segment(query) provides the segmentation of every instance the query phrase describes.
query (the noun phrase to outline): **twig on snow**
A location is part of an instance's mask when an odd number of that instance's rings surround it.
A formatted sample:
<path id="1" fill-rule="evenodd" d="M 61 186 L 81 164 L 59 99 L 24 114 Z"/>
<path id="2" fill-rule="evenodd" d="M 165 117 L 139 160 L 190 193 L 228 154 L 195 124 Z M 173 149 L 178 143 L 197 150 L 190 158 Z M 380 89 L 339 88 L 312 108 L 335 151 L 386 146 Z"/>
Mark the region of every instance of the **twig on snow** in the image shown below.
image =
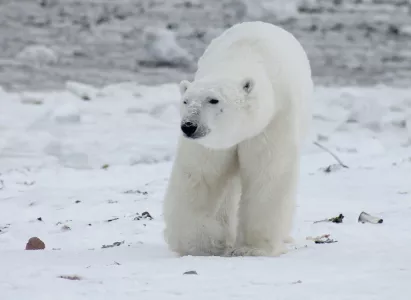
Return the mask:
<path id="1" fill-rule="evenodd" d="M 329 150 L 329 149 L 317 142 L 313 142 L 315 146 L 316 145 L 317 146 L 331 155 L 341 166 L 345 168 L 350 168 L 340 160 L 339 157 Z"/>
<path id="2" fill-rule="evenodd" d="M 59 276 L 58 277 L 58 278 L 70 280 L 80 280 L 83 278 L 77 275 L 61 275 Z"/>
<path id="3" fill-rule="evenodd" d="M 339 216 L 331 218 L 320 220 L 319 221 L 315 221 L 314 224 L 322 222 L 329 222 L 336 223 L 338 224 L 343 222 L 344 216 L 343 214 L 339 214 Z"/>

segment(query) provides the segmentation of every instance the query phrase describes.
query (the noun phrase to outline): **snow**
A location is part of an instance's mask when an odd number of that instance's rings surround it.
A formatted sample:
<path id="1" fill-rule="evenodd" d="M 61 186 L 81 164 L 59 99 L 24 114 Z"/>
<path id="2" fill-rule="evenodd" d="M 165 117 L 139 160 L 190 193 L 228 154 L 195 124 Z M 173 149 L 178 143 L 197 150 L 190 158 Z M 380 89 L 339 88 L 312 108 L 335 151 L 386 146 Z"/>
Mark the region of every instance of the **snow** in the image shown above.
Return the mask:
<path id="1" fill-rule="evenodd" d="M 11 93 L 0 89 L 0 283 L 1 299 L 63 299 L 154 299 L 358 299 L 409 299 L 411 271 L 410 240 L 409 229 L 411 225 L 411 147 L 411 103 L 410 90 L 380 86 L 368 87 L 320 87 L 316 89 L 312 136 L 304 151 L 294 235 L 296 241 L 288 254 L 273 258 L 178 257 L 168 250 L 162 238 L 162 200 L 170 171 L 178 134 L 178 85 L 145 86 L 130 82 L 120 82 L 101 88 L 69 83 L 67 90 Z M 318 138 L 320 143 L 335 153 L 349 168 L 333 168 L 329 174 L 322 170 L 337 162 L 330 155 L 311 143 Z M 25 251 L 25 243 L 34 235 L 45 241 L 46 249 L 41 251 Z M 382 224 L 357 223 L 357 218 L 362 211 L 384 219 Z M 331 244 L 315 244 L 305 238 L 327 234 L 339 242 Z M 341 214 L 345 216 L 343 224 L 312 222 Z M 137 218 L 146 211 L 154 218 Z M 70 280 L 59 276 L 76 276 L 81 280 Z M 198 275 L 182 274 L 189 271 L 196 271 Z M 118 242 L 117 246 L 101 248 Z M 92 93 L 84 100 L 84 93 Z"/>
<path id="2" fill-rule="evenodd" d="M 293 17 L 297 17 L 299 13 L 298 8 L 301 4 L 305 4 L 304 1 L 297 0 L 281 1 L 259 0 L 255 1 L 243 0 L 243 4 L 245 5 L 246 9 L 246 16 L 251 20 L 260 20 L 265 17 L 269 16 L 274 17 L 277 22 L 281 22 Z"/>
<path id="3" fill-rule="evenodd" d="M 42 65 L 47 64 L 56 64 L 58 61 L 58 57 L 55 51 L 52 49 L 44 45 L 31 45 L 26 47 L 20 52 L 16 55 L 16 59 L 23 62 L 28 62 L 30 63 Z"/>
<path id="4" fill-rule="evenodd" d="M 181 47 L 178 43 L 176 39 L 176 34 L 171 30 L 154 27 L 146 27 L 143 33 L 144 47 L 146 51 L 149 56 L 148 63 L 152 63 L 158 65 L 164 65 L 173 66 L 175 65 L 183 67 L 189 67 L 194 64 L 194 60 L 191 54 L 185 49 Z"/>

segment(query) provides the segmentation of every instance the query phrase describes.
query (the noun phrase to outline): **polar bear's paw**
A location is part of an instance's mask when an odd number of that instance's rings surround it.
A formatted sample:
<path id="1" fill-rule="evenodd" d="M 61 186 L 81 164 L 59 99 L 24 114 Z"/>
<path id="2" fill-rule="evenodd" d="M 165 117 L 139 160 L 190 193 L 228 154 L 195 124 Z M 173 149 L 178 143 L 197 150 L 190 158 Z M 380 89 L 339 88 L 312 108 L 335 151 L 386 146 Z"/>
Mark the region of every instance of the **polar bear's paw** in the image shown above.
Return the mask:
<path id="1" fill-rule="evenodd" d="M 287 253 L 287 249 L 285 246 L 278 249 L 271 250 L 261 249 L 244 246 L 242 247 L 236 247 L 228 249 L 225 253 L 224 256 L 230 257 L 243 256 L 254 256 L 273 257 L 279 256 L 286 253 Z"/>
<path id="2" fill-rule="evenodd" d="M 167 243 L 169 244 L 170 249 L 176 253 L 181 256 L 223 256 L 229 246 L 228 245 L 225 239 L 212 238 L 206 235 L 182 236 L 171 236 L 165 235 Z"/>
<path id="3" fill-rule="evenodd" d="M 194 245 L 192 245 L 186 248 L 179 252 L 183 255 L 200 256 L 223 256 L 227 248 L 225 240 L 217 240 L 211 239 L 213 240 L 210 240 L 206 243 L 201 243 Z"/>

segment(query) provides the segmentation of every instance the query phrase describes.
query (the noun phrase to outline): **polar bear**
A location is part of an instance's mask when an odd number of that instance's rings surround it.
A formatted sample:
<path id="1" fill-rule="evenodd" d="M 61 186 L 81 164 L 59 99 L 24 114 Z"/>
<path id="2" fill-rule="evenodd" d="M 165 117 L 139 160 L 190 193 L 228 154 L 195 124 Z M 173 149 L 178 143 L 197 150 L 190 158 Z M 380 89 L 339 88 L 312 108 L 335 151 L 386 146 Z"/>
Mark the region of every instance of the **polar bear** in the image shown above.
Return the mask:
<path id="1" fill-rule="evenodd" d="M 198 69 L 192 82 L 184 80 L 180 83 L 181 101 L 181 131 L 177 151 L 164 201 L 165 239 L 170 249 L 180 255 L 207 256 L 276 256 L 286 252 L 286 241 L 293 241 L 290 236 L 294 212 L 302 144 L 311 118 L 310 104 L 313 87 L 310 64 L 304 49 L 292 34 L 277 26 L 262 22 L 245 22 L 233 26 L 212 41 L 198 62 Z"/>

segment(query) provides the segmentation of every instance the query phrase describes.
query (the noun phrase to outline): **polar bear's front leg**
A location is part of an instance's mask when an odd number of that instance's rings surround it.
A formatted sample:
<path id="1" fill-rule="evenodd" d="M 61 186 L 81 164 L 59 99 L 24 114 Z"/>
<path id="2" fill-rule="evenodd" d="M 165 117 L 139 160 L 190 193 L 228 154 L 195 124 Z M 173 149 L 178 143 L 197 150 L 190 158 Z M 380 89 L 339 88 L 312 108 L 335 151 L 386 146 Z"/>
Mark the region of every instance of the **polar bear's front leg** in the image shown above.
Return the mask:
<path id="1" fill-rule="evenodd" d="M 220 224 L 222 224 L 225 233 L 226 247 L 229 248 L 233 247 L 234 245 L 237 233 L 237 229 L 238 207 L 241 195 L 241 184 L 239 176 L 235 175 L 229 181 L 226 186 L 224 190 L 224 195 L 219 209 L 216 216 Z"/>
<path id="2" fill-rule="evenodd" d="M 233 256 L 279 256 L 287 251 L 284 241 L 288 240 L 292 225 L 299 168 L 299 155 L 298 148 L 290 141 L 278 139 L 275 144 L 270 142 L 264 134 L 249 141 L 243 142 L 239 148 L 240 173 L 242 180 L 242 195 L 239 210 L 239 221 L 236 246 L 226 254 Z"/>
<path id="3" fill-rule="evenodd" d="M 189 141 L 181 140 L 174 164 L 164 202 L 164 218 L 166 227 L 164 231 L 164 237 L 171 250 L 181 255 L 206 256 L 212 255 L 219 256 L 223 254 L 233 239 L 230 235 L 230 224 L 232 217 L 225 209 L 233 206 L 231 201 L 235 201 L 235 196 L 239 197 L 239 193 L 236 189 L 240 183 L 232 180 L 238 172 L 238 164 L 235 150 L 210 151 Z"/>

